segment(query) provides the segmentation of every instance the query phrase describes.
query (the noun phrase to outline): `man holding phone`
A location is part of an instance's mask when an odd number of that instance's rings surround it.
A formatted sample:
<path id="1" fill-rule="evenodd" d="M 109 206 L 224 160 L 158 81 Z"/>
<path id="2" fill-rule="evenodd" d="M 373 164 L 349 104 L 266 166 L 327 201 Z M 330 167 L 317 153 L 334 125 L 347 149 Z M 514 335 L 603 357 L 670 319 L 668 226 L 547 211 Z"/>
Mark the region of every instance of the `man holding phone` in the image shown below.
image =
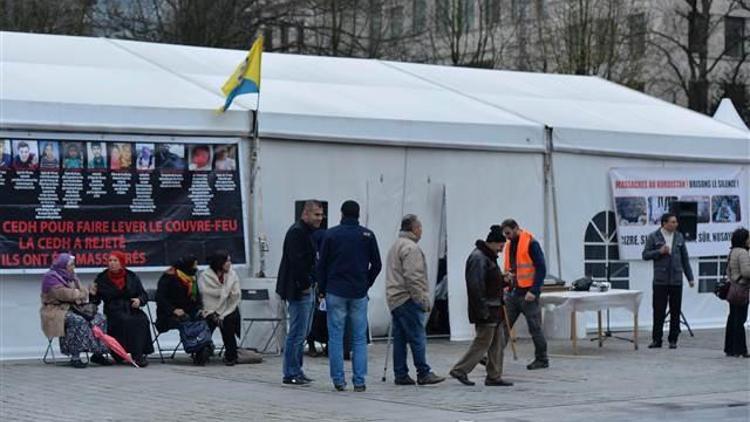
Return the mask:
<path id="1" fill-rule="evenodd" d="M 647 237 L 642 256 L 643 260 L 652 260 L 654 273 L 653 278 L 653 320 L 652 343 L 647 347 L 652 348 L 661 348 L 662 344 L 663 330 L 667 304 L 669 304 L 670 314 L 670 327 L 668 339 L 670 349 L 676 349 L 680 328 L 683 273 L 687 277 L 690 288 L 694 287 L 694 279 L 684 238 L 682 234 L 677 231 L 678 223 L 676 216 L 670 213 L 664 213 L 661 218 L 661 228 L 652 233 Z"/>

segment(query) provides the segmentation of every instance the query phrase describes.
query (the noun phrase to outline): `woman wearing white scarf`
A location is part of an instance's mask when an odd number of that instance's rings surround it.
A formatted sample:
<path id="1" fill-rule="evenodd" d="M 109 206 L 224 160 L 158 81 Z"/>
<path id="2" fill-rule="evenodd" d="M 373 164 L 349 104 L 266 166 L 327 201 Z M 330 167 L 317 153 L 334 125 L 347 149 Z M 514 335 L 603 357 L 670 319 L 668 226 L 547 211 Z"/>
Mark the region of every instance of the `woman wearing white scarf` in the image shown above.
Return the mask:
<path id="1" fill-rule="evenodd" d="M 212 330 L 218 326 L 221 332 L 225 348 L 224 363 L 230 367 L 237 362 L 237 343 L 236 338 L 240 336 L 240 330 L 241 320 L 239 312 L 239 304 L 241 299 L 240 282 L 238 276 L 231 266 L 231 259 L 226 251 L 216 251 L 208 260 L 209 268 L 202 272 L 198 279 L 199 289 L 202 297 L 203 307 L 203 312 Z"/>

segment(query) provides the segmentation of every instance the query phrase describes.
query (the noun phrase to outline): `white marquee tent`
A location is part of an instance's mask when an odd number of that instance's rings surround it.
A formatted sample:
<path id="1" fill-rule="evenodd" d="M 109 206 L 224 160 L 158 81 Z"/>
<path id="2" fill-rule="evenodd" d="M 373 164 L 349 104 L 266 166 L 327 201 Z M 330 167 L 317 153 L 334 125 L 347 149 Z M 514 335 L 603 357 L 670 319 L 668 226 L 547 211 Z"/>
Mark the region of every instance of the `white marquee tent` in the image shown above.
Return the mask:
<path id="1" fill-rule="evenodd" d="M 396 235 L 400 215 L 410 212 L 420 215 L 426 228 L 422 245 L 428 257 L 431 283 L 435 283 L 438 254 L 447 245 L 451 338 L 464 340 L 473 334 L 466 316 L 462 266 L 476 239 L 485 236 L 489 226 L 511 215 L 537 235 L 545 249 L 551 273 L 569 281 L 584 275 L 584 234 L 593 216 L 612 208 L 607 171 L 613 167 L 743 166 L 747 178 L 750 161 L 750 135 L 718 121 L 597 78 L 458 68 L 367 60 L 273 54 L 264 54 L 257 168 L 250 172 L 252 110 L 256 107 L 254 95 L 239 97 L 227 114 L 217 115 L 214 111 L 223 101 L 218 88 L 246 53 L 237 51 L 102 39 L 1 32 L 0 37 L 0 137 L 93 137 L 100 139 L 240 138 L 246 144 L 243 176 L 248 187 L 253 172 L 255 188 L 247 203 L 254 267 L 244 274 L 260 269 L 255 238 L 266 236 L 271 250 L 263 259 L 267 275 L 276 274 L 284 233 L 293 220 L 294 201 L 315 197 L 329 202 L 332 223 L 338 219 L 337 207 L 346 199 L 357 199 L 362 206 L 362 222 L 375 231 L 383 256 Z M 0 359 L 34 355 L 45 348 L 38 321 L 38 274 L 0 275 Z M 725 318 L 725 306 L 711 295 L 692 290 L 685 293 L 684 308 L 694 326 L 719 326 Z M 640 323 L 650 326 L 650 266 L 642 262 L 631 262 L 629 288 L 645 290 Z M 387 330 L 382 274 L 371 292 L 371 328 L 376 335 Z M 628 326 L 629 317 L 613 312 L 613 325 Z M 145 282 L 153 287 L 159 271 L 143 272 Z"/>

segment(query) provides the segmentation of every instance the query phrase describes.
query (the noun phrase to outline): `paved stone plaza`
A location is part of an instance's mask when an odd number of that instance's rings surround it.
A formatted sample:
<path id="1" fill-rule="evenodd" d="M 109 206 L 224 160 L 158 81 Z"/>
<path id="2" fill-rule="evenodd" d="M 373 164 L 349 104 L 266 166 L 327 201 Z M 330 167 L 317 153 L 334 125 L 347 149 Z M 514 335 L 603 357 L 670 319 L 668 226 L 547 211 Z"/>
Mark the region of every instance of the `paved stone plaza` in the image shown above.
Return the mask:
<path id="1" fill-rule="evenodd" d="M 579 356 L 572 356 L 570 342 L 551 341 L 551 366 L 548 370 L 529 371 L 524 368 L 534 354 L 530 341 L 519 342 L 519 361 L 513 361 L 508 348 L 505 361 L 506 379 L 515 382 L 514 388 L 483 386 L 484 368 L 478 367 L 470 376 L 478 386 L 466 387 L 451 379 L 437 386 L 421 387 L 396 387 L 389 371 L 387 383 L 381 382 L 384 360 L 385 342 L 378 342 L 370 346 L 367 392 L 360 393 L 334 391 L 328 379 L 328 367 L 326 358 L 306 358 L 306 374 L 316 380 L 310 387 L 282 386 L 280 377 L 281 357 L 269 356 L 263 364 L 226 367 L 216 360 L 206 367 L 193 367 L 185 355 L 163 365 L 155 361 L 146 369 L 137 369 L 124 366 L 78 370 L 64 365 L 44 365 L 37 361 L 3 362 L 0 374 L 0 420 L 5 421 L 296 421 L 595 421 L 750 421 L 750 359 L 726 358 L 721 351 L 724 330 L 701 330 L 693 338 L 683 335 L 678 349 L 647 350 L 648 332 L 641 340 L 641 350 L 635 352 L 630 343 L 610 338 L 600 350 L 595 342 L 579 341 Z M 466 348 L 467 344 L 433 340 L 428 347 L 428 357 L 436 373 L 445 375 Z"/>

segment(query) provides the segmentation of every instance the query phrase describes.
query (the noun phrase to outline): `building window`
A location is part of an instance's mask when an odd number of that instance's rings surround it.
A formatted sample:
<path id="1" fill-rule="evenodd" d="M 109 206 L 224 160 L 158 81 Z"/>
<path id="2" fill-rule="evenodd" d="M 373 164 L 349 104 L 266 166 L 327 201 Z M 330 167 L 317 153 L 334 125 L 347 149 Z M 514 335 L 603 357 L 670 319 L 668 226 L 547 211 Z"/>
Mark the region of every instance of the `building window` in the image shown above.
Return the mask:
<path id="1" fill-rule="evenodd" d="M 488 27 L 494 27 L 500 23 L 501 12 L 500 5 L 500 0 L 484 0 L 484 3 L 482 12 L 484 19 L 485 25 Z"/>
<path id="2" fill-rule="evenodd" d="M 280 29 L 280 43 L 281 43 L 280 47 L 282 51 L 288 51 L 289 49 L 289 25 L 285 23 L 282 23 Z"/>
<path id="3" fill-rule="evenodd" d="M 699 266 L 698 289 L 698 293 L 713 293 L 716 283 L 724 277 L 726 270 L 727 256 L 714 256 L 712 257 L 703 257 L 699 258 Z"/>
<path id="4" fill-rule="evenodd" d="M 707 23 L 704 15 L 691 12 L 688 15 L 688 48 L 691 53 L 705 54 L 707 50 Z"/>
<path id="5" fill-rule="evenodd" d="M 449 0 L 437 0 L 435 7 L 435 23 L 436 29 L 439 34 L 449 34 L 452 32 L 451 11 L 451 4 Z"/>
<path id="6" fill-rule="evenodd" d="M 382 5 L 379 0 L 371 1 L 370 8 L 370 19 L 371 19 L 369 28 L 370 32 L 370 43 L 377 43 L 377 41 L 381 39 L 382 29 Z"/>
<path id="7" fill-rule="evenodd" d="M 725 51 L 727 56 L 732 57 L 743 57 L 745 53 L 745 18 L 739 17 L 727 16 L 724 23 L 725 29 Z"/>
<path id="8" fill-rule="evenodd" d="M 425 30 L 426 22 L 427 11 L 427 7 L 426 0 L 415 0 L 413 4 L 413 29 L 415 33 L 420 33 Z"/>
<path id="9" fill-rule="evenodd" d="M 298 23 L 297 25 L 296 38 L 296 42 L 298 51 L 303 51 L 305 43 L 305 34 L 304 23 Z"/>
<path id="10" fill-rule="evenodd" d="M 514 20 L 515 21 L 519 21 L 527 19 L 528 12 L 529 0 L 511 0 L 511 14 Z"/>
<path id="11" fill-rule="evenodd" d="M 268 51 L 272 51 L 273 49 L 273 28 L 269 27 L 264 30 L 264 50 Z"/>
<path id="12" fill-rule="evenodd" d="M 464 32 L 469 32 L 474 26 L 475 11 L 474 8 L 474 0 L 461 0 L 461 16 L 462 28 Z"/>
<path id="13" fill-rule="evenodd" d="M 388 9 L 388 16 L 389 34 L 391 38 L 400 38 L 403 32 L 404 8 L 401 6 L 396 6 Z"/>
<path id="14" fill-rule="evenodd" d="M 629 289 L 629 262 L 619 260 L 619 251 L 617 242 L 616 221 L 615 213 L 611 211 L 602 211 L 594 216 L 589 223 L 585 232 L 584 247 L 584 263 L 586 276 L 590 277 L 595 281 L 609 281 L 614 289 Z"/>
<path id="15" fill-rule="evenodd" d="M 644 13 L 639 13 L 628 16 L 628 29 L 629 33 L 628 44 L 630 56 L 635 59 L 644 57 L 646 46 L 646 33 L 647 31 L 646 18 Z"/>

